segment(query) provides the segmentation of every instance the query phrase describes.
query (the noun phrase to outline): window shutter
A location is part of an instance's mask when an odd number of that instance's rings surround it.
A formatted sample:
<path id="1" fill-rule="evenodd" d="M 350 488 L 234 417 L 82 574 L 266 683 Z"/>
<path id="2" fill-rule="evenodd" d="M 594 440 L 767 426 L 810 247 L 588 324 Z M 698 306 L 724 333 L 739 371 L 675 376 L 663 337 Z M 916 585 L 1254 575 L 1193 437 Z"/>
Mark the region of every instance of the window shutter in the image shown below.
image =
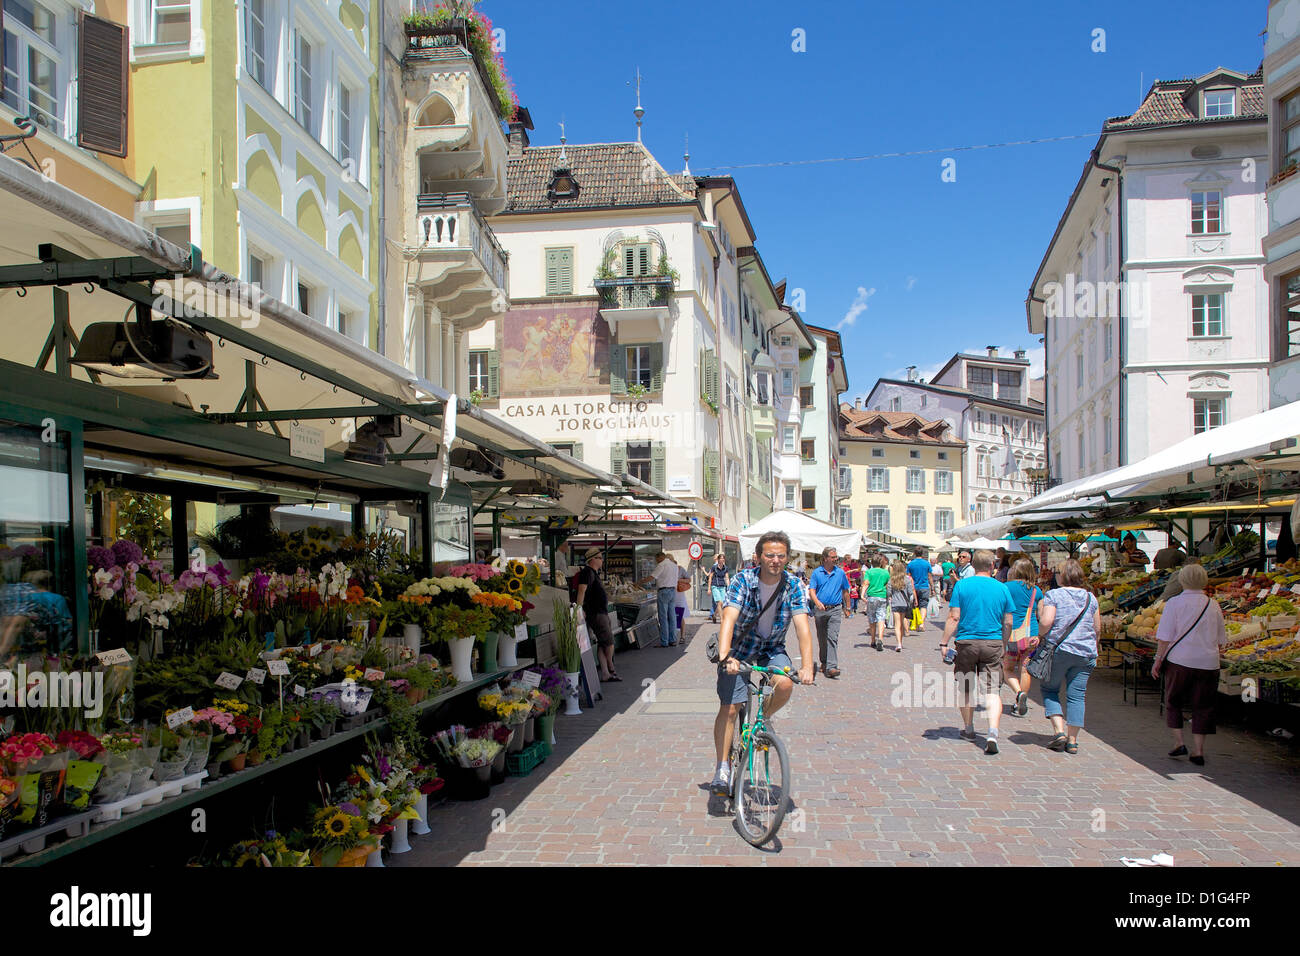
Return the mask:
<path id="1" fill-rule="evenodd" d="M 630 277 L 635 275 L 635 251 L 634 247 L 629 246 L 624 248 L 624 277 Z"/>
<path id="2" fill-rule="evenodd" d="M 487 397 L 492 398 L 498 398 L 500 393 L 499 372 L 499 352 L 496 350 L 492 350 L 487 353 L 488 373 L 488 382 Z"/>
<path id="3" fill-rule="evenodd" d="M 626 464 L 626 448 L 625 443 L 620 442 L 616 442 L 611 444 L 610 448 L 611 452 L 611 472 L 617 477 L 621 478 L 623 474 L 627 471 Z"/>
<path id="4" fill-rule="evenodd" d="M 890 509 L 885 509 L 883 513 L 884 517 L 884 526 L 883 530 L 888 533 L 890 530 Z"/>
<path id="5" fill-rule="evenodd" d="M 573 248 L 560 249 L 559 264 L 559 284 L 560 294 L 567 295 L 573 294 Z"/>
<path id="6" fill-rule="evenodd" d="M 572 457 L 578 460 L 583 460 L 583 447 L 582 443 L 576 442 L 573 445 Z"/>
<path id="7" fill-rule="evenodd" d="M 719 403 L 719 361 L 717 355 L 711 350 L 707 350 L 705 356 L 705 380 L 706 398 L 716 405 Z"/>
<path id="8" fill-rule="evenodd" d="M 652 447 L 652 479 L 651 484 L 660 491 L 665 491 L 667 486 L 666 475 L 666 445 L 662 442 L 653 442 Z"/>
<path id="9" fill-rule="evenodd" d="M 652 371 L 651 392 L 659 393 L 663 392 L 663 348 L 662 343 L 650 343 L 649 348 L 649 357 Z"/>
<path id="10" fill-rule="evenodd" d="M 546 249 L 545 254 L 545 294 L 549 296 L 558 295 L 559 281 L 559 249 Z"/>
<path id="11" fill-rule="evenodd" d="M 711 449 L 705 449 L 703 455 L 704 477 L 704 495 L 706 499 L 713 501 L 719 498 L 718 490 L 719 478 L 718 474 L 719 458 L 719 453 Z"/>
<path id="12" fill-rule="evenodd" d="M 80 41 L 78 55 L 78 146 L 124 158 L 127 150 L 128 78 L 128 27 L 80 11 L 78 17 Z"/>
<path id="13" fill-rule="evenodd" d="M 646 276 L 651 273 L 650 254 L 650 247 L 647 245 L 638 248 L 638 259 L 639 275 Z"/>
<path id="14" fill-rule="evenodd" d="M 612 342 L 610 348 L 610 375 L 611 395 L 627 395 L 626 374 L 626 347 Z"/>

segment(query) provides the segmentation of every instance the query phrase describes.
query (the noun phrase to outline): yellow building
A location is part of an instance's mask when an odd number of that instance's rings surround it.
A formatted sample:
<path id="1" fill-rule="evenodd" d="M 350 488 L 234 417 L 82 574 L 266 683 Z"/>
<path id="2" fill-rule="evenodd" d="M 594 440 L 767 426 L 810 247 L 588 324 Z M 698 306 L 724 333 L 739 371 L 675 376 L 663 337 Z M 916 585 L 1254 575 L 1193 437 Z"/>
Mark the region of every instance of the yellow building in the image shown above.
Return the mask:
<path id="1" fill-rule="evenodd" d="M 941 547 L 961 517 L 964 444 L 953 440 L 947 421 L 928 421 L 912 413 L 871 411 L 843 404 L 839 405 L 840 485 L 848 484 L 848 496 L 842 504 L 849 512 L 844 523 L 869 535 L 887 534 L 899 540 Z"/>

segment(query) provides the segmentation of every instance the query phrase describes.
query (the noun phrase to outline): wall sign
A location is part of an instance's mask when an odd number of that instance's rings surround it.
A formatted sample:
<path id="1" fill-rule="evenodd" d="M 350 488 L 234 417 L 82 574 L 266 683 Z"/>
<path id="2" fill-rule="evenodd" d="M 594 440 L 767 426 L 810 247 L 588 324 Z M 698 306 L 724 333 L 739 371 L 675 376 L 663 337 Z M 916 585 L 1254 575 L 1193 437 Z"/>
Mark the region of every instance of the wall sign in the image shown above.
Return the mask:
<path id="1" fill-rule="evenodd" d="M 290 456 L 323 463 L 325 458 L 324 430 L 294 423 L 290 427 Z"/>

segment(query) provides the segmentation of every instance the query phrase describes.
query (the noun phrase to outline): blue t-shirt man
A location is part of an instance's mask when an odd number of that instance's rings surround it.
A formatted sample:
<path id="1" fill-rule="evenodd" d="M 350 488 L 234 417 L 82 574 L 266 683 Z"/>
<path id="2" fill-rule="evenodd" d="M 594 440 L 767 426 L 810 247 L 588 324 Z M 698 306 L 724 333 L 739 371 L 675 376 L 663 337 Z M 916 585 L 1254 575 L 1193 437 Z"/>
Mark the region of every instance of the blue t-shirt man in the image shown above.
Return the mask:
<path id="1" fill-rule="evenodd" d="M 1001 640 L 1003 635 L 1003 621 L 1006 614 L 1014 615 L 1015 607 L 1006 585 L 989 576 L 976 574 L 956 582 L 950 602 L 950 608 L 959 609 L 961 613 L 954 641 L 979 640 Z"/>
<path id="2" fill-rule="evenodd" d="M 911 577 L 917 591 L 929 591 L 930 585 L 931 563 L 923 557 L 915 557 L 905 568 Z"/>
<path id="3" fill-rule="evenodd" d="M 834 566 L 829 572 L 820 564 L 810 575 L 809 585 L 819 601 L 828 608 L 841 605 L 843 601 L 843 592 L 849 589 L 848 579 L 842 567 Z"/>

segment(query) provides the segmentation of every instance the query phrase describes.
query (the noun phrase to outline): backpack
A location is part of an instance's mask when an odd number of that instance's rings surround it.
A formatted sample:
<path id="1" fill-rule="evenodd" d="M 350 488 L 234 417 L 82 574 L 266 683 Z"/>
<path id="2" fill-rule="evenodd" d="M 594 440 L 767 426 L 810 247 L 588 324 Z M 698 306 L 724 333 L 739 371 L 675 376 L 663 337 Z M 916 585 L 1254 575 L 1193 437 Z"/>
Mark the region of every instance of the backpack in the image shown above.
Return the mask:
<path id="1" fill-rule="evenodd" d="M 578 590 L 581 583 L 579 579 L 585 566 L 581 568 L 570 577 L 568 581 L 568 591 L 570 604 L 576 604 L 577 600 Z"/>

